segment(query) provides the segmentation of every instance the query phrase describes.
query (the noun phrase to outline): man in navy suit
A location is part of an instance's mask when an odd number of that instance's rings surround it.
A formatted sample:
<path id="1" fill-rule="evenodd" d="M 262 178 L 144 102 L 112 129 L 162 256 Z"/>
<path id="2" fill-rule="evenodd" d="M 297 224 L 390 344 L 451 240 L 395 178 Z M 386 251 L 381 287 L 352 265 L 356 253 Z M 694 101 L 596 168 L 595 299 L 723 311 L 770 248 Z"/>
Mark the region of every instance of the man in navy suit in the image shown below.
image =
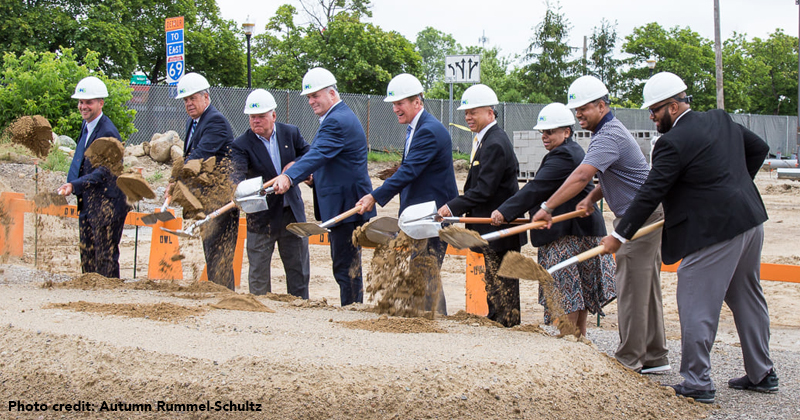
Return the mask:
<path id="1" fill-rule="evenodd" d="M 249 290 L 251 294 L 262 295 L 271 292 L 271 260 L 276 242 L 286 275 L 287 293 L 305 299 L 309 299 L 309 253 L 307 237 L 299 237 L 286 230 L 287 224 L 306 221 L 304 206 L 298 186 L 292 186 L 284 195 L 267 195 L 269 209 L 264 211 L 247 214 L 247 249 L 249 264 Z M 274 97 L 265 89 L 257 89 L 249 94 L 244 111 L 249 117 L 250 129 L 233 141 L 232 148 L 234 166 L 234 182 L 238 183 L 247 178 L 262 177 L 265 182 L 276 177 L 286 168 L 291 166 L 295 159 L 305 154 L 311 148 L 304 140 L 296 126 L 276 122 L 276 103 Z"/>
<path id="2" fill-rule="evenodd" d="M 108 97 L 107 88 L 101 80 L 92 76 L 83 79 L 77 84 L 73 98 L 78 100 L 78 108 L 84 121 L 81 127 L 81 132 L 67 178 L 67 182 L 57 189 L 60 195 L 76 194 L 79 214 L 79 227 L 81 270 L 85 273 L 94 272 L 110 278 L 119 278 L 119 244 L 122 234 L 126 217 L 130 207 L 124 194 L 116 185 L 116 176 L 103 166 L 93 167 L 89 159 L 84 159 L 84 153 L 96 138 L 111 137 L 120 140 L 120 134 L 111 120 L 103 114 L 104 98 Z"/>
<path id="3" fill-rule="evenodd" d="M 398 170 L 379 187 L 359 200 L 363 212 L 374 209 L 375 202 L 384 207 L 395 195 L 400 194 L 400 214 L 407 206 L 435 200 L 437 208 L 458 196 L 452 159 L 452 141 L 445 127 L 433 115 L 424 111 L 423 96 L 423 87 L 417 78 L 412 75 L 404 73 L 393 78 L 387 87 L 387 96 L 383 101 L 391 103 L 400 124 L 407 124 L 403 159 Z M 435 310 L 446 315 L 446 300 L 439 280 L 432 277 L 428 281 L 425 298 L 425 310 Z M 427 239 L 428 253 L 435 256 L 440 270 L 444 257 L 447 245 L 437 237 Z"/>
<path id="4" fill-rule="evenodd" d="M 315 68 L 308 71 L 303 79 L 301 95 L 307 96 L 310 107 L 320 120 L 320 126 L 308 152 L 278 178 L 274 185 L 276 193 L 284 194 L 293 186 L 312 175 L 314 193 L 315 215 L 319 220 L 328 220 L 353 208 L 360 197 L 372 191 L 367 165 L 368 150 L 365 132 L 355 114 L 340 98 L 336 86 L 336 79 L 327 69 Z M 363 285 L 360 249 L 352 243 L 352 234 L 355 228 L 362 225 L 376 214 L 375 210 L 352 216 L 331 227 L 329 236 L 334 276 L 340 288 L 341 306 L 363 301 Z M 355 274 L 352 278 L 351 271 Z"/>
<path id="5" fill-rule="evenodd" d="M 440 207 L 438 213 L 442 216 L 465 215 L 475 217 L 489 217 L 494 209 L 501 205 L 519 191 L 518 176 L 518 163 L 512 144 L 504 130 L 497 125 L 494 107 L 499 101 L 494 91 L 486 85 L 476 83 L 464 92 L 459 110 L 463 110 L 468 127 L 475 134 L 468 175 L 464 187 L 464 194 L 451 200 L 447 204 Z M 519 252 L 525 239 L 525 235 L 512 235 L 492 242 L 487 246 L 477 250 L 485 255 L 485 279 L 488 308 L 487 317 L 507 327 L 511 327 L 520 324 L 519 279 L 496 276 L 502 258 L 510 251 Z M 481 234 L 492 232 L 499 228 L 484 224 L 469 224 L 465 226 Z M 510 228 L 510 225 L 500 225 L 501 229 Z"/>
<path id="6" fill-rule="evenodd" d="M 178 93 L 175 99 L 182 99 L 188 116 L 184 148 L 185 161 L 216 157 L 216 171 L 228 174 L 232 171 L 230 159 L 230 148 L 233 138 L 231 126 L 225 118 L 214 106 L 210 105 L 209 82 L 199 73 L 188 73 L 179 80 L 177 87 Z M 234 209 L 220 215 L 208 223 L 203 236 L 203 243 L 208 279 L 213 282 L 227 287 L 231 290 L 235 290 L 233 260 L 238 231 L 239 213 L 238 209 Z M 221 185 L 202 185 L 199 181 L 188 179 L 183 181 L 195 195 L 209 197 L 205 210 L 206 214 L 225 205 L 231 198 L 231 194 L 224 193 L 219 189 L 228 187 Z"/>
<path id="7" fill-rule="evenodd" d="M 664 262 L 670 265 L 682 260 L 678 270 L 677 299 L 681 328 L 681 374 L 685 381 L 672 386 L 676 393 L 704 403 L 714 403 L 715 387 L 711 377 L 710 352 L 715 340 L 722 303 L 726 303 L 732 312 L 740 339 L 746 375 L 727 382 L 730 388 L 769 393 L 778 392 L 778 378 L 769 355 L 770 324 L 767 304 L 760 285 L 760 263 L 763 238 L 763 224 L 767 219 L 766 210 L 753 180 L 769 150 L 768 145 L 753 132 L 735 122 L 722 110 L 699 112 L 690 109 L 685 83 L 675 74 L 663 72 L 653 76 L 643 88 L 644 108 L 648 108 L 658 131 L 663 134 L 655 144 L 651 171 L 613 233 L 602 240 L 607 253 L 612 253 L 635 234 L 659 203 L 663 203 L 665 221 L 661 248 Z"/>

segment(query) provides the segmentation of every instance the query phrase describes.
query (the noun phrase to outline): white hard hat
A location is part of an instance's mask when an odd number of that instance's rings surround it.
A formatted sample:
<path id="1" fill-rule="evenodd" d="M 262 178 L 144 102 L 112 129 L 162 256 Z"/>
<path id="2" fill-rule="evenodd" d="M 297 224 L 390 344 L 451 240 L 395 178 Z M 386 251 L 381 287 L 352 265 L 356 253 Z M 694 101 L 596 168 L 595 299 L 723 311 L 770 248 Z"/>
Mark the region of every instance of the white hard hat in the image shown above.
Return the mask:
<path id="1" fill-rule="evenodd" d="M 687 90 L 687 86 L 680 77 L 670 72 L 660 72 L 651 77 L 646 83 L 643 89 L 643 95 L 644 103 L 641 108 L 643 109 L 648 108 L 654 104 L 674 96 Z"/>
<path id="2" fill-rule="evenodd" d="M 74 99 L 87 99 L 104 98 L 108 97 L 108 91 L 105 84 L 98 78 L 93 76 L 89 76 L 79 81 L 75 88 L 75 92 L 71 97 Z"/>
<path id="3" fill-rule="evenodd" d="M 333 74 L 329 71 L 321 67 L 317 67 L 309 70 L 304 76 L 302 80 L 302 88 L 301 95 L 307 95 L 336 84 L 337 82 Z"/>
<path id="4" fill-rule="evenodd" d="M 177 94 L 175 99 L 181 99 L 210 88 L 210 85 L 206 78 L 199 74 L 194 72 L 186 74 L 179 79 L 177 86 Z"/>
<path id="5" fill-rule="evenodd" d="M 387 95 L 383 102 L 394 102 L 423 93 L 424 89 L 420 81 L 413 75 L 407 73 L 403 73 L 394 77 L 389 83 L 387 87 Z"/>
<path id="6" fill-rule="evenodd" d="M 461 104 L 456 110 L 464 110 L 495 105 L 499 104 L 498 98 L 493 90 L 489 87 L 483 84 L 477 84 L 466 89 L 461 98 Z"/>
<path id="7" fill-rule="evenodd" d="M 561 103 L 556 102 L 548 105 L 543 108 L 538 115 L 537 124 L 532 128 L 535 130 L 544 130 L 570 126 L 575 125 L 575 120 L 571 110 Z"/>
<path id="8" fill-rule="evenodd" d="M 263 89 L 256 89 L 248 95 L 245 108 L 244 109 L 244 114 L 262 114 L 273 110 L 277 108 L 277 104 L 273 96 L 267 91 Z"/>
<path id="9" fill-rule="evenodd" d="M 594 76 L 586 75 L 578 78 L 571 84 L 568 90 L 568 100 L 567 107 L 571 109 L 580 107 L 588 103 L 601 98 L 610 93 L 604 83 Z"/>

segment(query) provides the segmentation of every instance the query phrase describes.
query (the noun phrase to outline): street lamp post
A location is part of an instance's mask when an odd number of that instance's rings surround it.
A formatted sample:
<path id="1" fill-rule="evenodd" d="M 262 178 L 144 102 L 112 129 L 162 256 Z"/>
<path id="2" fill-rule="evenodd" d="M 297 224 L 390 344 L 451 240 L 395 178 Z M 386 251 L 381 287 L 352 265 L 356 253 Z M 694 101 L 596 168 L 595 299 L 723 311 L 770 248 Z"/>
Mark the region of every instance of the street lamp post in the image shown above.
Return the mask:
<path id="1" fill-rule="evenodd" d="M 647 66 L 650 70 L 650 74 L 649 72 L 650 77 L 652 77 L 654 69 L 656 65 L 657 61 L 655 57 L 651 55 L 646 61 L 647 65 Z"/>
<path id="2" fill-rule="evenodd" d="M 251 89 L 251 58 L 250 41 L 255 24 L 256 23 L 250 22 L 249 15 L 242 25 L 242 29 L 246 37 L 247 47 L 247 87 Z"/>

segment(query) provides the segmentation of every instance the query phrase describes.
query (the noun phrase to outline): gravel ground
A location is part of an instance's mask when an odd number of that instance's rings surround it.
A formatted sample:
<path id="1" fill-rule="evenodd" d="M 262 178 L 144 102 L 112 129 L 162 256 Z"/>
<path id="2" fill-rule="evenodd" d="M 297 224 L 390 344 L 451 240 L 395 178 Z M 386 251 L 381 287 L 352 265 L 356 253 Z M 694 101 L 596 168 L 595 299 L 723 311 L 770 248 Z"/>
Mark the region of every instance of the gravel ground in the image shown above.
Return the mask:
<path id="1" fill-rule="evenodd" d="M 716 342 L 712 351 L 712 377 L 717 387 L 715 406 L 716 408 L 708 418 L 712 420 L 730 420 L 773 419 L 777 420 L 800 419 L 800 384 L 797 379 L 800 375 L 800 351 L 772 350 L 771 354 L 779 377 L 780 391 L 776 394 L 762 394 L 754 392 L 728 389 L 727 380 L 745 375 L 740 346 Z M 676 384 L 683 380 L 679 373 L 680 361 L 680 340 L 668 340 L 672 370 L 667 374 L 646 376 L 663 384 Z M 588 338 L 602 350 L 612 357 L 619 342 L 618 333 L 611 331 L 592 328 L 588 332 Z"/>

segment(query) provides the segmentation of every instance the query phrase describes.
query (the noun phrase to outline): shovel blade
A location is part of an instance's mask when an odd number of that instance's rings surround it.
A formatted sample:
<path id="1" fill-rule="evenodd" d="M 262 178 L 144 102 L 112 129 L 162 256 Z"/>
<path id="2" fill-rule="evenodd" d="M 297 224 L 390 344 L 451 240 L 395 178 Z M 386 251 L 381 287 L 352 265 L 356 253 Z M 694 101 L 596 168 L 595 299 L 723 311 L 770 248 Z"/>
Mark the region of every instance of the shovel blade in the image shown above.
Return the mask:
<path id="1" fill-rule="evenodd" d="M 434 220 L 433 218 L 438 214 L 435 201 L 430 201 L 409 206 L 405 209 L 403 211 L 399 217 L 398 223 L 401 230 L 404 223 L 409 223 L 426 219 Z"/>
<path id="2" fill-rule="evenodd" d="M 266 196 L 262 196 L 257 194 L 257 195 L 235 198 L 236 203 L 240 207 L 242 211 L 249 214 L 263 211 L 268 210 L 269 206 L 266 200 Z"/>
<path id="3" fill-rule="evenodd" d="M 444 241 L 458 249 L 463 249 L 487 246 L 489 242 L 484 239 L 476 232 L 455 226 L 450 226 L 439 231 L 439 237 Z"/>
<path id="4" fill-rule="evenodd" d="M 407 207 L 401 214 L 398 221 L 399 228 L 409 236 L 414 239 L 424 239 L 438 236 L 438 233 L 442 226 L 441 223 L 434 220 L 438 213 L 435 201 L 428 201 L 430 202 L 420 203 Z"/>
<path id="5" fill-rule="evenodd" d="M 248 196 L 257 195 L 261 191 L 263 183 L 262 177 L 255 177 L 243 181 L 239 183 L 236 189 L 234 194 L 234 198 L 237 199 Z"/>
<path id="6" fill-rule="evenodd" d="M 42 192 L 35 195 L 33 199 L 34 205 L 38 208 L 43 208 L 51 206 L 65 206 L 68 204 L 65 197 L 54 192 Z"/>
<path id="7" fill-rule="evenodd" d="M 287 225 L 286 229 L 296 235 L 300 237 L 309 237 L 315 235 L 327 233 L 330 231 L 328 229 L 322 228 L 318 225 L 313 223 L 303 222 L 298 223 L 292 223 Z"/>
<path id="8" fill-rule="evenodd" d="M 165 228 L 162 227 L 161 229 L 166 232 L 180 237 L 191 238 L 197 237 L 196 236 L 192 234 L 182 230 L 173 230 Z"/>
<path id="9" fill-rule="evenodd" d="M 387 245 L 391 240 L 395 238 L 400 230 L 398 223 L 398 219 L 390 217 L 383 217 L 372 220 L 365 226 L 365 236 L 371 241 L 378 244 Z"/>
<path id="10" fill-rule="evenodd" d="M 142 216 L 141 220 L 144 224 L 148 225 L 152 225 L 158 223 L 159 221 L 166 222 L 175 219 L 175 216 L 170 212 L 167 211 L 163 212 L 158 212 L 149 214 Z"/>

